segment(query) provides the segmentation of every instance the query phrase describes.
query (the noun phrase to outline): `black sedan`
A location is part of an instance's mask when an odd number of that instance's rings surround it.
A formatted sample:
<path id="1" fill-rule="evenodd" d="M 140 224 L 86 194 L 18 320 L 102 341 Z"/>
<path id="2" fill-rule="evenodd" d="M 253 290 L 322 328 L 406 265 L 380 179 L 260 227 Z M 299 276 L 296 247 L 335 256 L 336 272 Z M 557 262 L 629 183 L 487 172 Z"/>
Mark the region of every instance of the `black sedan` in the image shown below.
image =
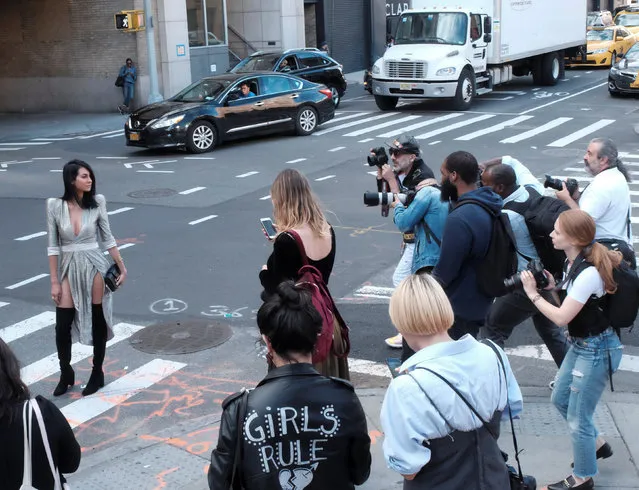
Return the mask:
<path id="1" fill-rule="evenodd" d="M 150 148 L 183 147 L 194 154 L 209 151 L 221 142 L 261 134 L 294 130 L 299 135 L 308 135 L 314 132 L 317 126 L 333 118 L 335 110 L 330 91 L 327 87 L 289 75 L 270 73 L 266 74 L 228 74 L 201 79 L 168 100 L 146 106 L 132 113 L 125 125 L 126 146 Z"/>
<path id="2" fill-rule="evenodd" d="M 632 93 L 639 94 L 639 42 L 630 48 L 620 61 L 613 65 L 610 70 L 608 80 L 608 89 L 611 96 L 617 96 L 623 93 Z"/>

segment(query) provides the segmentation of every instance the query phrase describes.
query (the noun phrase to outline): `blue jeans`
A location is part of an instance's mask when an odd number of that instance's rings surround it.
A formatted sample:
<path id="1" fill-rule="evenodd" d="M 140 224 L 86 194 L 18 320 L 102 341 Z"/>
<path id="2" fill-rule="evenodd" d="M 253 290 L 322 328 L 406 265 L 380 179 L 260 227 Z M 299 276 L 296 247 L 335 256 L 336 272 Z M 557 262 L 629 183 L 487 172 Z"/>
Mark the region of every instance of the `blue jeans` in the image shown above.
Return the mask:
<path id="1" fill-rule="evenodd" d="M 622 356 L 622 346 L 619 338 L 611 327 L 601 334 L 585 338 L 571 338 L 572 344 L 561 365 L 551 399 L 553 404 L 567 421 L 570 429 L 574 460 L 574 474 L 581 478 L 588 478 L 597 475 L 596 448 L 596 440 L 598 433 L 593 421 L 594 411 L 608 381 L 610 367 L 614 373 L 619 367 Z"/>
<path id="2" fill-rule="evenodd" d="M 123 86 L 124 105 L 128 107 L 134 97 L 134 84 L 128 83 L 125 82 Z"/>

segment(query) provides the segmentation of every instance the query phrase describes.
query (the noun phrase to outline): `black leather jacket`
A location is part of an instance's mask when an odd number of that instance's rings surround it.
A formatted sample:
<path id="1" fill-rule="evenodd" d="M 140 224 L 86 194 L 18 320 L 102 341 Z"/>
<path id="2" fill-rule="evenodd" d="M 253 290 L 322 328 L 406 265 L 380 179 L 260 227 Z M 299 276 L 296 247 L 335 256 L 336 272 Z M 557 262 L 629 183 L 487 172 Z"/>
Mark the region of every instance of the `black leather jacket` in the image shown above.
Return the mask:
<path id="1" fill-rule="evenodd" d="M 365 414 L 351 384 L 344 380 L 322 376 L 309 364 L 292 364 L 273 369 L 250 393 L 241 435 L 242 439 L 240 468 L 242 488 L 246 490 L 353 490 L 354 486 L 363 484 L 369 477 L 371 463 L 370 444 Z M 212 452 L 208 480 L 210 490 L 229 490 L 238 434 L 238 412 L 240 408 L 241 393 L 237 393 L 224 400 L 217 447 Z"/>

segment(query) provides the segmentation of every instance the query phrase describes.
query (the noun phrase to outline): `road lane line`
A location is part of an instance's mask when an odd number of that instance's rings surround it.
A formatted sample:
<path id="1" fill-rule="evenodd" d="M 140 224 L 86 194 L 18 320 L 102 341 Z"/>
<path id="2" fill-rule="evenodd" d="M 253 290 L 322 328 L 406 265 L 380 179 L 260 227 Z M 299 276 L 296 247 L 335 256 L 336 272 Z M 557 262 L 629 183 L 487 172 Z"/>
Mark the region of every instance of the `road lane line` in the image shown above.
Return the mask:
<path id="1" fill-rule="evenodd" d="M 318 182 L 330 179 L 336 177 L 335 175 L 330 175 L 316 179 L 314 180 Z"/>
<path id="2" fill-rule="evenodd" d="M 484 135 L 500 131 L 508 127 L 516 125 L 521 122 L 525 121 L 534 117 L 535 116 L 520 116 L 503 122 L 487 128 L 483 129 L 455 138 L 455 140 L 464 141 L 468 141 Z"/>
<path id="3" fill-rule="evenodd" d="M 204 217 L 190 222 L 187 224 L 191 225 L 194 225 L 213 219 L 217 217 L 219 215 L 211 215 Z"/>
<path id="4" fill-rule="evenodd" d="M 358 143 L 366 143 L 374 140 L 374 138 L 365 138 L 367 139 L 359 140 Z"/>
<path id="5" fill-rule="evenodd" d="M 203 190 L 207 188 L 205 187 L 201 187 L 201 186 L 199 187 L 192 188 L 184 191 L 179 192 L 179 194 L 183 195 L 187 195 Z"/>
<path id="6" fill-rule="evenodd" d="M 552 147 L 564 147 L 573 142 L 602 128 L 614 123 L 616 120 L 607 119 L 603 119 L 585 127 L 582 129 L 564 137 L 557 140 L 547 145 L 547 146 Z"/>
<path id="7" fill-rule="evenodd" d="M 175 172 L 172 170 L 137 170 L 136 173 L 165 173 L 171 174 Z"/>
<path id="8" fill-rule="evenodd" d="M 338 125 L 313 133 L 314 136 L 321 136 L 321 135 L 340 130 L 363 124 L 377 120 L 390 117 L 398 114 L 390 111 L 390 113 L 386 113 L 380 114 L 355 121 Z"/>
<path id="9" fill-rule="evenodd" d="M 124 156 L 125 157 L 107 156 L 99 156 L 95 158 L 98 159 L 106 159 L 113 160 L 128 159 L 128 157 Z"/>
<path id="10" fill-rule="evenodd" d="M 569 117 L 560 117 L 543 125 L 528 131 L 519 134 L 505 139 L 500 141 L 500 143 L 516 143 L 532 137 L 539 134 L 550 130 L 573 119 Z"/>
<path id="11" fill-rule="evenodd" d="M 25 241 L 42 236 L 48 235 L 46 231 L 42 231 L 40 232 L 39 232 L 24 236 L 13 239 L 16 241 Z"/>
<path id="12" fill-rule="evenodd" d="M 101 133 L 94 134 L 83 136 L 78 136 L 77 139 L 88 139 L 112 134 L 116 133 L 120 133 L 124 131 L 119 129 L 119 130 L 110 131 Z"/>
<path id="13" fill-rule="evenodd" d="M 27 146 L 31 146 L 44 145 L 51 144 L 51 142 L 18 142 L 20 143 L 14 142 L 10 142 L 8 143 L 0 143 L 0 146 L 20 146 L 24 145 Z"/>
<path id="14" fill-rule="evenodd" d="M 359 136 L 363 134 L 390 126 L 422 118 L 424 116 L 416 115 L 412 115 L 378 124 L 377 125 L 345 134 L 344 136 L 348 137 L 352 137 Z"/>
<path id="15" fill-rule="evenodd" d="M 215 160 L 215 157 L 202 157 L 194 156 L 190 156 L 188 157 L 184 157 L 185 160 Z"/>
<path id="16" fill-rule="evenodd" d="M 363 112 L 359 112 L 345 116 L 334 118 L 322 124 L 322 127 L 326 126 L 325 125 L 343 121 L 367 115 L 372 113 L 369 111 L 365 111 Z"/>
<path id="17" fill-rule="evenodd" d="M 546 107 L 566 100 L 598 88 L 604 86 L 609 83 L 606 81 L 584 90 L 552 101 L 525 111 L 521 112 L 521 116 L 526 114 Z M 564 79 L 565 82 L 568 79 Z"/>
<path id="18" fill-rule="evenodd" d="M 60 160 L 63 158 L 59 157 L 35 157 L 31 159 L 34 160 Z"/>
<path id="19" fill-rule="evenodd" d="M 60 172 L 61 174 L 62 170 L 62 169 L 53 169 L 48 171 L 53 172 Z"/>
<path id="20" fill-rule="evenodd" d="M 29 386 L 54 374 L 59 371 L 59 364 L 56 352 L 26 366 L 21 369 L 21 378 L 23 382 Z M 132 335 L 143 328 L 142 326 L 125 323 L 119 323 L 113 326 L 114 336 L 107 344 L 108 347 L 127 339 Z M 74 364 L 84 360 L 93 355 L 93 347 L 75 342 L 72 347 L 72 356 L 71 363 Z"/>
<path id="21" fill-rule="evenodd" d="M 479 116 L 473 118 L 455 123 L 417 136 L 414 137 L 417 139 L 425 139 L 466 126 L 485 120 L 495 117 L 495 114 L 487 114 Z"/>
<path id="22" fill-rule="evenodd" d="M 186 366 L 185 363 L 155 359 L 107 385 L 94 395 L 82 398 L 63 407 L 61 411 L 69 422 L 72 429 L 88 421 L 115 407 L 149 387 L 172 375 Z"/>
<path id="23" fill-rule="evenodd" d="M 344 149 L 347 147 L 340 146 L 338 147 L 333 148 L 327 151 L 331 152 L 336 152 Z"/>
<path id="24" fill-rule="evenodd" d="M 0 147 L 0 151 L 16 151 L 26 149 L 23 147 L 17 147 L 19 148 L 13 147 Z"/>
<path id="25" fill-rule="evenodd" d="M 127 248 L 133 247 L 136 244 L 134 243 L 127 243 L 117 246 L 118 250 L 123 250 Z M 104 253 L 104 255 L 108 255 L 110 251 L 106 250 L 102 253 Z"/>
<path id="26" fill-rule="evenodd" d="M 56 317 L 55 312 L 51 311 L 46 311 L 39 314 L 4 328 L 0 330 L 0 337 L 7 344 L 54 324 Z M 7 305 L 10 303 L 2 303 L 1 306 Z"/>
<path id="27" fill-rule="evenodd" d="M 110 135 L 104 136 L 103 139 L 119 137 L 124 135 L 124 131 L 123 130 L 118 133 L 117 133 Z"/>
<path id="28" fill-rule="evenodd" d="M 238 175 L 234 176 L 237 178 L 245 178 L 254 175 L 259 174 L 259 172 L 257 171 L 251 171 Z"/>
<path id="29" fill-rule="evenodd" d="M 49 274 L 40 274 L 36 276 L 35 276 L 14 284 L 6 287 L 4 288 L 10 290 L 16 289 L 23 286 L 49 276 Z"/>
<path id="30" fill-rule="evenodd" d="M 307 158 L 300 158 L 292 160 L 286 162 L 286 164 L 293 164 L 302 162 L 307 160 Z"/>
<path id="31" fill-rule="evenodd" d="M 261 198 L 258 199 L 260 200 L 267 200 L 271 198 L 271 197 L 270 193 L 269 195 L 261 197 Z"/>
<path id="32" fill-rule="evenodd" d="M 30 140 L 33 141 L 43 141 L 47 142 L 60 141 L 67 141 L 75 139 L 74 137 L 54 137 L 50 138 L 34 138 Z"/>
<path id="33" fill-rule="evenodd" d="M 120 208 L 107 212 L 108 215 L 114 215 L 129 211 L 135 209 L 132 207 L 122 207 L 124 208 Z"/>
<path id="34" fill-rule="evenodd" d="M 1 302 L 0 300 L 0 308 L 6 306 L 7 306 L 11 303 L 5 302 Z M 1 338 L 1 333 L 0 336 Z"/>
<path id="35" fill-rule="evenodd" d="M 424 121 L 398 129 L 394 130 L 381 134 L 376 137 L 381 138 L 386 138 L 390 137 L 407 132 L 423 127 L 432 125 L 455 118 L 460 117 L 464 114 L 461 113 L 453 113 L 449 114 Z"/>
<path id="36" fill-rule="evenodd" d="M 441 141 L 439 140 L 431 142 L 430 141 L 429 146 L 431 146 L 441 143 Z"/>

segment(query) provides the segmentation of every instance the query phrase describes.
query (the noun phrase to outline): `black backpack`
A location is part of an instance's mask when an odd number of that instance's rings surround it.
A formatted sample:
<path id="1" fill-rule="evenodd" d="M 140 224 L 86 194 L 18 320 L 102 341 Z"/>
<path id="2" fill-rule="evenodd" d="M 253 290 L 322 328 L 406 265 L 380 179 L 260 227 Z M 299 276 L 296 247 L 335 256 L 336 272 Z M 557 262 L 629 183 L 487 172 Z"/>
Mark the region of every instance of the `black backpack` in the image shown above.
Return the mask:
<path id="1" fill-rule="evenodd" d="M 563 212 L 570 209 L 564 202 L 553 197 L 540 195 L 533 187 L 526 187 L 530 196 L 525 202 L 509 202 L 504 205 L 504 209 L 511 210 L 523 216 L 532 240 L 544 268 L 556 277 L 560 277 L 566 257 L 564 252 L 554 248 L 550 234 L 553 230 L 556 219 Z"/>
<path id="2" fill-rule="evenodd" d="M 492 219 L 492 229 L 490 241 L 486 255 L 476 268 L 477 276 L 477 283 L 481 291 L 489 297 L 499 297 L 506 294 L 507 290 L 504 284 L 504 280 L 516 274 L 518 264 L 516 242 L 508 216 L 500 211 L 496 212 L 480 200 L 468 199 L 459 203 L 458 207 L 468 204 L 476 204 L 489 213 Z"/>

